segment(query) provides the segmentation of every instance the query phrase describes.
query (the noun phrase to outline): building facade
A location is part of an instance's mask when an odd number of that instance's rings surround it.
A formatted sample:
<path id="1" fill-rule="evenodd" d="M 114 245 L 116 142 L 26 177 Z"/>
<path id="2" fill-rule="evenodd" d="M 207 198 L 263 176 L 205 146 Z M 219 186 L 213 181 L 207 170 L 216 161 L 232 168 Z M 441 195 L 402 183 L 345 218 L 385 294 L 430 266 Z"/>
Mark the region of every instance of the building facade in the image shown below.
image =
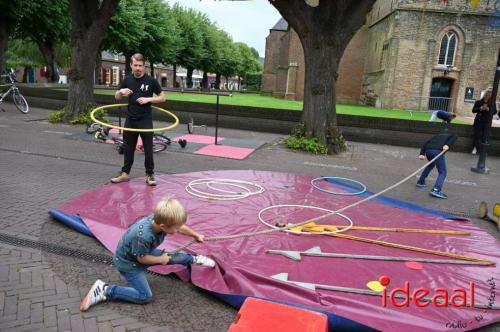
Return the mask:
<path id="1" fill-rule="evenodd" d="M 495 10 L 495 1 L 482 1 L 478 3 L 464 0 L 433 1 L 405 0 L 378 0 L 367 17 L 367 23 L 355 35 L 346 49 L 341 61 L 337 86 L 337 100 L 341 103 L 359 103 L 388 108 L 420 110 L 441 109 L 461 113 L 470 113 L 472 102 L 480 96 L 481 91 L 492 86 L 500 43 L 500 26 L 496 27 L 492 18 L 500 16 Z M 271 31 L 266 41 L 266 58 L 263 80 L 262 94 L 300 100 L 303 98 L 304 70 L 303 52 L 297 35 L 284 21 L 280 21 Z"/>

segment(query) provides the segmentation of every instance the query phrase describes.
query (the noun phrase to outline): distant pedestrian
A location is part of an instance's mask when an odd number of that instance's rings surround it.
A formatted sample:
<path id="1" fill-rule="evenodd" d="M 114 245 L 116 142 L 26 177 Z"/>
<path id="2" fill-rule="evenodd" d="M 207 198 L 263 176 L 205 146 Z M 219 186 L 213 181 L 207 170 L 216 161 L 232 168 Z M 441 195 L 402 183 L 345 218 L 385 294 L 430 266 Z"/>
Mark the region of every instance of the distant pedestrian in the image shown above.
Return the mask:
<path id="1" fill-rule="evenodd" d="M 472 154 L 476 154 L 482 143 L 488 143 L 493 117 L 497 112 L 496 106 L 496 102 L 492 98 L 492 91 L 488 89 L 480 100 L 476 101 L 472 109 L 472 113 L 476 114 L 473 126 L 474 130 L 473 143 L 473 147 Z"/>
<path id="2" fill-rule="evenodd" d="M 449 124 L 452 120 L 456 118 L 456 114 L 451 112 L 441 111 L 443 110 L 439 110 L 437 111 L 433 111 L 430 120 L 429 118 L 429 122 L 435 122 L 438 118 L 442 120 L 444 122 Z"/>
<path id="3" fill-rule="evenodd" d="M 425 180 L 434 167 L 436 167 L 438 172 L 438 176 L 434 187 L 430 193 L 431 196 L 443 199 L 447 199 L 447 195 L 442 192 L 442 188 L 444 184 L 447 173 L 445 155 L 443 154 L 425 168 L 422 173 L 416 185 L 417 188 L 421 188 L 426 187 Z M 444 150 L 447 151 L 453 143 L 457 140 L 457 136 L 453 134 L 439 134 L 432 137 L 426 142 L 425 142 L 420 151 L 419 159 L 423 160 L 427 159 L 429 161 L 433 159 Z"/>

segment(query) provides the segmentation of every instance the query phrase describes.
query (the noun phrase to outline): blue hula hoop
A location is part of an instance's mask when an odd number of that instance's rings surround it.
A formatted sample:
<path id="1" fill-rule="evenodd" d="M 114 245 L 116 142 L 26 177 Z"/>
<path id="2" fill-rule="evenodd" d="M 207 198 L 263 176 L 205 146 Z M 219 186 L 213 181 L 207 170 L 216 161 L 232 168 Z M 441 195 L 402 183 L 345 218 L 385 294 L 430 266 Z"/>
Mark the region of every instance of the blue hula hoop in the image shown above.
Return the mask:
<path id="1" fill-rule="evenodd" d="M 351 196 L 355 195 L 359 195 L 365 192 L 367 188 L 364 184 L 358 181 L 353 179 L 340 177 L 332 176 L 325 176 L 323 177 L 319 177 L 311 180 L 311 185 L 316 189 L 330 194 L 337 195 Z M 343 180 L 351 182 L 356 184 L 360 186 L 361 188 L 359 191 L 355 192 L 337 192 L 325 189 L 318 187 L 315 183 L 320 180 L 329 180 L 327 179 Z"/>

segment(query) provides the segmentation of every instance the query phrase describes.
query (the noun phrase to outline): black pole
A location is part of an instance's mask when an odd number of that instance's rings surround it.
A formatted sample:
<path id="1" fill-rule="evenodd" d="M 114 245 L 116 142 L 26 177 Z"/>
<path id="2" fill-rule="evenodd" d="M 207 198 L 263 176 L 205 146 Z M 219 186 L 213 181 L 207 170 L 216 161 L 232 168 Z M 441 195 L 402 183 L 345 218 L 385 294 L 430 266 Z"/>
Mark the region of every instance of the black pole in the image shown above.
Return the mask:
<path id="1" fill-rule="evenodd" d="M 122 107 L 119 107 L 119 127 L 123 126 L 121 124 L 121 113 Z M 120 128 L 119 132 L 120 136 L 122 134 L 122 130 Z"/>
<path id="2" fill-rule="evenodd" d="M 497 61 L 496 71 L 495 73 L 493 85 L 492 97 L 491 97 L 493 102 L 496 103 L 498 87 L 499 87 L 500 75 L 500 49 L 499 49 Z"/>
<path id="3" fill-rule="evenodd" d="M 471 168 L 471 171 L 478 173 L 486 174 L 489 173 L 489 169 L 486 166 L 486 159 L 489 146 L 489 134 L 492 123 L 490 123 L 488 128 L 485 129 L 489 132 L 486 135 L 486 142 L 481 142 L 479 149 L 479 156 L 477 166 Z M 491 96 L 491 103 L 496 110 L 496 105 L 497 93 L 499 85 L 500 77 L 500 48 L 498 53 L 496 69 L 494 78 L 492 95 Z M 491 118 L 493 119 L 494 114 Z"/>
<path id="4" fill-rule="evenodd" d="M 215 129 L 215 145 L 217 145 L 218 129 L 218 125 L 219 107 L 219 96 L 217 93 L 216 98 L 216 112 Z"/>

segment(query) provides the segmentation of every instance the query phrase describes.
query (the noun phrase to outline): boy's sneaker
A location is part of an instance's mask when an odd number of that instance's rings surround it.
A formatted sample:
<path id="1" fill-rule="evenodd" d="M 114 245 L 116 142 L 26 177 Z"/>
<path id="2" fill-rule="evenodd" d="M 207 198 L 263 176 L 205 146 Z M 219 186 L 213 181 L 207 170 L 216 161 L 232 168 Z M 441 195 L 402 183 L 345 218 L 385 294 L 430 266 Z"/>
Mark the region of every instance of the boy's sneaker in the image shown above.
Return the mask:
<path id="1" fill-rule="evenodd" d="M 129 181 L 129 175 L 125 172 L 121 172 L 119 175 L 111 179 L 111 183 L 120 183 Z"/>
<path id="2" fill-rule="evenodd" d="M 424 183 L 418 183 L 417 181 L 416 186 L 418 188 L 422 188 L 426 187 L 426 184 Z"/>
<path id="3" fill-rule="evenodd" d="M 146 177 L 146 181 L 147 185 L 152 186 L 156 186 L 157 184 L 156 180 L 155 179 L 154 175 L 147 175 Z"/>
<path id="4" fill-rule="evenodd" d="M 448 198 L 446 194 L 445 194 L 440 191 L 436 190 L 432 190 L 430 193 L 430 195 L 435 197 L 443 199 L 447 199 Z"/>
<path id="5" fill-rule="evenodd" d="M 209 267 L 215 267 L 215 261 L 208 257 L 202 255 L 198 255 L 193 257 L 193 264 Z"/>
<path id="6" fill-rule="evenodd" d="M 105 301 L 106 299 L 104 288 L 106 284 L 101 280 L 97 280 L 92 286 L 87 294 L 80 304 L 80 310 L 83 311 L 87 311 L 91 306 L 101 302 Z"/>

